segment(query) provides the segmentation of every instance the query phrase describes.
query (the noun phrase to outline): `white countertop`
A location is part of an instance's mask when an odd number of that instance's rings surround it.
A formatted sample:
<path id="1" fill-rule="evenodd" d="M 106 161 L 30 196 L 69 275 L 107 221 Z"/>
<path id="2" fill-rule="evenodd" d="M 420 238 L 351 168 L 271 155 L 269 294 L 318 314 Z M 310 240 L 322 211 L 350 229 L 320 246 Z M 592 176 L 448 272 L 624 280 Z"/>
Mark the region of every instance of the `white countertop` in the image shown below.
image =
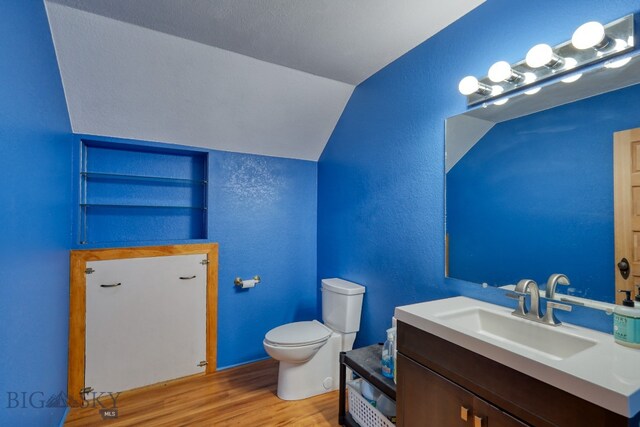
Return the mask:
<path id="1" fill-rule="evenodd" d="M 509 316 L 513 309 L 496 305 L 465 297 L 455 297 L 399 307 L 395 308 L 395 316 L 398 320 L 451 342 L 600 406 L 627 417 L 633 417 L 640 409 L 640 350 L 628 348 L 615 343 L 612 335 L 565 323 L 557 327 L 563 331 L 595 341 L 595 345 L 569 357 L 559 360 L 542 355 L 534 350 L 489 336 L 482 335 L 449 323 L 438 315 L 450 311 L 459 310 L 461 306 L 481 308 Z M 553 326 L 539 325 L 544 328 L 553 328 Z M 522 322 L 533 322 L 521 318 Z"/>

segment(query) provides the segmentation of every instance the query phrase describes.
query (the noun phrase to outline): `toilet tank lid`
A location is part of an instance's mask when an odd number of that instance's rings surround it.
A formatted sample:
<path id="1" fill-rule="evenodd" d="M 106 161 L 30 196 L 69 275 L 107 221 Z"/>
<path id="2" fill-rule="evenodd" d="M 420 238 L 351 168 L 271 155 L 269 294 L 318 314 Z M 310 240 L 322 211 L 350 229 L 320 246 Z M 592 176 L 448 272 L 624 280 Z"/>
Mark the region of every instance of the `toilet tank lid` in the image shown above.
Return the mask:
<path id="1" fill-rule="evenodd" d="M 365 287 L 339 278 L 331 278 L 329 279 L 322 279 L 322 289 L 333 292 L 346 295 L 357 295 L 365 293 Z"/>

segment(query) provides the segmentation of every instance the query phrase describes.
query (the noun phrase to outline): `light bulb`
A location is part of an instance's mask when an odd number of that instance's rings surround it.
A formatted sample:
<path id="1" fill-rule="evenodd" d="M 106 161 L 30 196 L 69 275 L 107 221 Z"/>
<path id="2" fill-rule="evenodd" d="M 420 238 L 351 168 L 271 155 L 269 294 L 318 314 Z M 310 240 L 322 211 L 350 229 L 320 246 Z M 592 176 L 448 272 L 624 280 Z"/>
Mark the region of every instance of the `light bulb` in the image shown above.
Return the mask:
<path id="1" fill-rule="evenodd" d="M 613 61 L 609 61 L 604 64 L 605 67 L 610 69 L 614 69 L 623 67 L 628 64 L 631 60 L 633 58 L 629 57 L 626 57 L 628 58 L 625 58 Z"/>
<path id="2" fill-rule="evenodd" d="M 560 65 L 563 63 L 562 58 L 554 54 L 553 49 L 547 44 L 538 44 L 531 48 L 528 52 L 526 56 L 526 62 L 529 67 L 534 68 L 539 68 L 544 66 L 551 67 L 555 67 Z"/>
<path id="3" fill-rule="evenodd" d="M 460 82 L 458 87 L 461 94 L 467 96 L 472 94 L 476 92 L 479 87 L 479 83 L 478 79 L 473 76 L 465 76 Z"/>
<path id="4" fill-rule="evenodd" d="M 577 60 L 573 58 L 565 58 L 565 63 L 563 69 L 566 70 L 570 70 L 576 67 L 577 63 Z M 564 83 L 572 83 L 576 81 L 582 77 L 582 73 L 578 73 L 580 74 L 575 74 L 561 80 Z"/>
<path id="5" fill-rule="evenodd" d="M 492 88 L 491 96 L 495 97 L 503 93 L 504 92 L 504 88 L 498 85 L 494 85 L 490 88 Z M 509 98 L 505 98 L 492 103 L 495 105 L 503 105 L 508 102 Z"/>
<path id="6" fill-rule="evenodd" d="M 493 64 L 490 68 L 488 72 L 488 76 L 490 80 L 496 83 L 510 79 L 512 76 L 513 71 L 509 63 L 505 61 L 500 61 Z"/>
<path id="7" fill-rule="evenodd" d="M 525 72 L 527 73 L 524 73 L 525 78 L 524 80 L 524 84 L 530 84 L 536 81 L 537 80 L 537 76 L 533 73 L 529 72 Z M 530 89 L 524 92 L 527 95 L 532 95 L 537 93 L 542 89 L 539 87 L 535 87 L 537 88 Z"/>
<path id="8" fill-rule="evenodd" d="M 607 40 L 605 29 L 603 25 L 595 21 L 591 21 L 580 26 L 573 34 L 572 39 L 572 43 L 575 48 L 581 50 L 592 48 L 596 48 L 596 49 L 606 46 L 606 42 L 604 46 L 603 43 Z"/>
<path id="9" fill-rule="evenodd" d="M 615 39 L 615 43 L 614 48 L 615 51 L 621 51 L 627 48 L 628 47 L 628 43 L 624 40 L 620 39 Z"/>
<path id="10" fill-rule="evenodd" d="M 526 72 L 525 74 L 524 72 L 524 84 L 529 84 L 534 82 L 537 80 L 537 76 L 535 74 L 530 72 Z"/>
<path id="11" fill-rule="evenodd" d="M 565 58 L 564 62 L 564 66 L 563 69 L 566 70 L 570 70 L 576 67 L 577 63 L 577 60 L 573 58 Z"/>
<path id="12" fill-rule="evenodd" d="M 479 82 L 477 78 L 473 76 L 467 76 L 461 80 L 459 84 L 459 90 L 463 95 L 468 96 L 472 94 L 477 93 L 483 95 L 487 95 L 491 93 L 492 89 L 491 87 L 483 83 Z"/>
<path id="13" fill-rule="evenodd" d="M 564 83 L 572 83 L 578 80 L 582 77 L 582 73 L 579 73 L 563 79 L 561 81 Z"/>

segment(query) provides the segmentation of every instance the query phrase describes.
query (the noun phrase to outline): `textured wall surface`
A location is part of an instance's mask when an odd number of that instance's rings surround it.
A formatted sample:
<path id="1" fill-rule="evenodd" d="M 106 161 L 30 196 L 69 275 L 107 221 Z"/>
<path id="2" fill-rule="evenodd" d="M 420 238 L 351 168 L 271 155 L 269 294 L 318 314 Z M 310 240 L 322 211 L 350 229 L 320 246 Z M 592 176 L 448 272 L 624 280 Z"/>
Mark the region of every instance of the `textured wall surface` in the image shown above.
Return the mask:
<path id="1" fill-rule="evenodd" d="M 395 306 L 460 293 L 473 293 L 477 288 L 444 279 L 444 120 L 465 111 L 465 100 L 456 89 L 460 79 L 469 74 L 484 76 L 493 62 L 504 59 L 513 62 L 522 59 L 531 46 L 544 41 L 552 45 L 570 38 L 575 28 L 587 21 L 595 19 L 608 22 L 639 9 L 638 0 L 617 0 L 604 3 L 596 0 L 538 1 L 490 0 L 368 79 L 356 88 L 319 162 L 319 178 L 318 263 L 319 277 L 338 276 L 367 285 L 361 331 L 356 344 L 362 345 L 382 340 Z"/>
<path id="2" fill-rule="evenodd" d="M 48 408 L 44 404 L 50 396 L 66 390 L 67 366 L 69 249 L 71 229 L 70 207 L 71 199 L 71 131 L 62 86 L 43 2 L 36 0 L 9 0 L 0 3 L 0 100 L 0 305 L 0 426 L 40 426 L 57 425 L 65 408 Z"/>
<path id="3" fill-rule="evenodd" d="M 291 321 L 318 317 L 318 278 L 336 276 L 367 285 L 359 345 L 383 340 L 394 306 L 462 293 L 488 298 L 479 288 L 444 279 L 444 119 L 465 110 L 464 98 L 457 93 L 457 82 L 466 74 L 483 75 L 496 59 L 520 60 L 530 46 L 543 41 L 553 44 L 567 39 L 578 25 L 591 19 L 608 21 L 638 10 L 637 0 L 538 2 L 491 0 L 376 74 L 356 89 L 319 163 L 211 151 L 209 162 L 210 198 L 209 239 L 220 243 L 219 367 L 223 367 L 264 357 L 261 341 L 267 329 Z M 32 403 L 37 406 L 50 395 L 66 389 L 66 371 L 68 300 L 68 249 L 71 245 L 71 130 L 43 2 L 11 0 L 0 5 L 0 51 L 7 60 L 0 62 L 0 173 L 1 185 L 0 294 L 0 425 L 56 425 L 63 409 L 28 407 L 10 410 L 7 391 L 35 393 Z M 232 283 L 235 276 L 249 277 L 259 273 L 264 283 L 248 291 L 235 290 Z M 182 106 L 161 114 L 163 121 L 174 125 Z M 141 136 L 145 138 L 186 143 L 168 134 Z M 144 74 L 145 81 L 154 79 L 151 72 Z"/>
<path id="4" fill-rule="evenodd" d="M 316 270 L 317 226 L 317 162 L 198 149 L 191 150 L 208 155 L 208 239 L 195 241 L 183 240 L 168 240 L 181 233 L 183 225 L 180 221 L 163 221 L 161 226 L 153 222 L 153 218 L 140 218 L 140 213 L 135 210 L 120 210 L 123 220 L 111 221 L 112 232 L 103 221 L 99 234 L 120 236 L 128 232 L 127 224 L 138 224 L 143 221 L 153 224 L 142 233 L 135 232 L 150 240 L 101 243 L 79 245 L 79 236 L 74 237 L 74 248 L 158 245 L 210 241 L 219 243 L 218 367 L 223 368 L 267 357 L 261 344 L 268 329 L 293 321 L 314 319 L 317 312 Z M 192 161 L 186 159 L 165 164 L 161 172 L 158 168 L 164 159 L 148 158 L 135 153 L 130 154 L 96 153 L 91 168 L 101 171 L 103 167 L 125 174 L 132 169 L 138 175 L 189 177 L 194 173 Z M 137 145 L 146 149 L 160 150 L 177 147 L 173 145 L 105 137 L 83 136 L 87 140 L 107 142 L 115 147 Z M 263 280 L 256 288 L 245 290 L 236 289 L 233 282 L 235 277 L 249 279 L 258 274 Z M 135 203 L 144 205 L 156 203 L 154 191 L 144 193 L 127 192 L 127 197 L 149 197 L 149 201 L 137 198 Z M 81 136 L 76 136 L 74 151 L 75 165 L 79 163 L 78 159 Z M 101 166 L 100 160 L 109 163 Z"/>
<path id="5" fill-rule="evenodd" d="M 566 273 L 572 282 L 572 295 L 613 303 L 615 299 L 614 276 L 615 270 L 611 268 L 614 257 L 613 152 L 613 132 L 640 127 L 640 111 L 634 106 L 640 97 L 640 84 L 628 88 L 601 95 L 495 125 L 447 174 L 447 232 L 449 236 L 449 276 L 474 282 L 496 285 L 513 284 L 526 277 L 543 284 L 552 273 Z"/>
<path id="6" fill-rule="evenodd" d="M 272 328 L 293 321 L 314 319 L 316 314 L 316 282 L 317 182 L 317 163 L 306 161 L 221 152 L 211 152 L 210 157 L 210 196 L 209 221 L 210 239 L 220 243 L 219 297 L 218 366 L 224 367 L 266 357 L 262 344 L 266 332 Z M 233 283 L 234 277 L 251 278 L 259 274 L 263 281 L 253 289 L 237 290 Z"/>

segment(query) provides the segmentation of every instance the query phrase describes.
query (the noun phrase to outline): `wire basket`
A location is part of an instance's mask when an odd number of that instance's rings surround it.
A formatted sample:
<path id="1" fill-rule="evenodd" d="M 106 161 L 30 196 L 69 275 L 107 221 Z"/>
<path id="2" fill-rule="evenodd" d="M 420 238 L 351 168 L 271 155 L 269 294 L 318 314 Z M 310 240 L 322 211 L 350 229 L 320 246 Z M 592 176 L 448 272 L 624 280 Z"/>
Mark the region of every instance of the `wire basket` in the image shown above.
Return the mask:
<path id="1" fill-rule="evenodd" d="M 373 406 L 360 394 L 360 385 L 363 379 L 358 379 L 353 381 L 347 382 L 348 394 L 349 413 L 356 422 L 362 427 L 396 427 L 390 420 Z"/>

